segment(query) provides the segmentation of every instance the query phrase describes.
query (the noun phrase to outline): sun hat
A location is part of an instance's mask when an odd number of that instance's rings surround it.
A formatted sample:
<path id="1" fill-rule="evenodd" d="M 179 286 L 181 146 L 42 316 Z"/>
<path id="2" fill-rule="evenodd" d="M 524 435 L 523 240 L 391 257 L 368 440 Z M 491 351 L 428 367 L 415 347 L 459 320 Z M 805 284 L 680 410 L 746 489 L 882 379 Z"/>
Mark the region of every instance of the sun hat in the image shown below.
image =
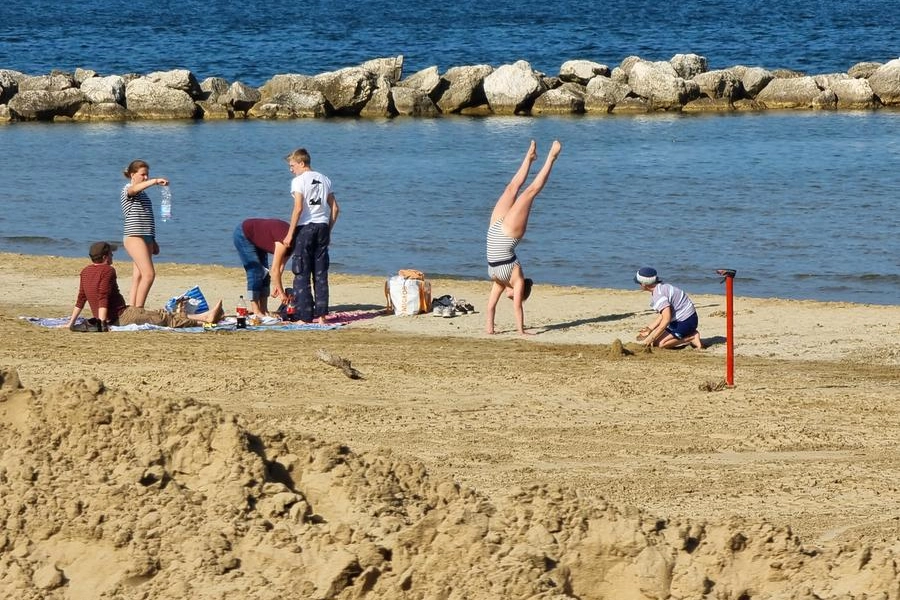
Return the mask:
<path id="1" fill-rule="evenodd" d="M 92 260 L 97 260 L 101 259 L 106 255 L 117 249 L 118 245 L 110 242 L 100 241 L 92 244 L 89 251 L 89 255 Z"/>
<path id="2" fill-rule="evenodd" d="M 642 267 L 635 273 L 634 282 L 643 285 L 653 285 L 661 282 L 660 278 L 658 277 L 657 272 L 654 268 L 646 267 Z"/>

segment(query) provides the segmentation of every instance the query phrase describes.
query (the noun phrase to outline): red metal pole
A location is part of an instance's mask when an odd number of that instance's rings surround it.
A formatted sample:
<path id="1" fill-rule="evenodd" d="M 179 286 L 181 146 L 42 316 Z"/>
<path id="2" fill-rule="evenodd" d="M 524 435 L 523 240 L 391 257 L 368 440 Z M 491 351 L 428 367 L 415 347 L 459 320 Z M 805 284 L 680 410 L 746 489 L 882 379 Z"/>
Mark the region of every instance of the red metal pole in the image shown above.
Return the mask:
<path id="1" fill-rule="evenodd" d="M 734 349 L 733 326 L 733 275 L 725 277 L 726 291 L 726 384 L 729 388 L 734 386 Z"/>
<path id="2" fill-rule="evenodd" d="M 726 285 L 726 378 L 725 382 L 727 387 L 734 387 L 734 350 L 733 327 L 733 282 L 736 272 L 734 269 L 719 269 L 715 272 L 723 277 L 723 281 Z"/>

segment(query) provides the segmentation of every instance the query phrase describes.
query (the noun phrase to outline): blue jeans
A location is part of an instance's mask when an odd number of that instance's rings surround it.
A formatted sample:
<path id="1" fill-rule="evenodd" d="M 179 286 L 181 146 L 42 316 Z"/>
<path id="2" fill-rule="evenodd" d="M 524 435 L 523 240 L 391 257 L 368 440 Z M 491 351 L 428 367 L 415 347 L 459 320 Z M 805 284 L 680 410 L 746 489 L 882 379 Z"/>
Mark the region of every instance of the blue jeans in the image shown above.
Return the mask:
<path id="1" fill-rule="evenodd" d="M 248 296 L 250 301 L 257 301 L 269 295 L 271 278 L 268 269 L 268 253 L 264 250 L 257 247 L 244 235 L 241 224 L 234 229 L 233 240 L 243 266 L 246 272 Z"/>
<path id="2" fill-rule="evenodd" d="M 294 318 L 308 322 L 327 315 L 329 311 L 328 271 L 330 264 L 328 248 L 330 240 L 330 229 L 329 224 L 313 223 L 304 225 L 299 228 L 295 237 L 294 252 L 292 262 L 292 271 L 295 275 L 293 285 L 294 301 Z"/>

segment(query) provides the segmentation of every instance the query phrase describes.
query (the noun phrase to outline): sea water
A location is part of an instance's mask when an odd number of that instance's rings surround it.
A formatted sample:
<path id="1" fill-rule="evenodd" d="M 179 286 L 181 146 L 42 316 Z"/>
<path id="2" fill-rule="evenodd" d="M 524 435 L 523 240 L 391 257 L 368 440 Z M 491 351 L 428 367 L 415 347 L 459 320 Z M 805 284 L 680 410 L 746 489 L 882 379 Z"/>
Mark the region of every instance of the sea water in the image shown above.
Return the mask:
<path id="1" fill-rule="evenodd" d="M 795 113 L 719 115 L 652 115 L 637 117 L 515 117 L 366 120 L 243 121 L 206 123 L 22 124 L 0 128 L 0 142 L 15 149 L 0 165 L 4 185 L 0 226 L 0 250 L 82 257 L 90 241 L 121 238 L 122 217 L 118 199 L 125 165 L 139 156 L 150 163 L 152 176 L 167 178 L 180 189 L 179 218 L 157 229 L 161 261 L 240 265 L 230 237 L 235 224 L 249 217 L 291 217 L 290 172 L 284 157 L 297 146 L 310 149 L 313 167 L 330 176 L 342 211 L 332 237 L 332 271 L 383 276 L 402 268 L 469 278 L 486 278 L 485 234 L 493 204 L 519 165 L 530 139 L 538 140 L 539 166 L 552 139 L 561 139 L 564 148 L 547 185 L 535 203 L 525 239 L 517 250 L 527 275 L 541 283 L 631 289 L 633 272 L 646 264 L 693 292 L 722 292 L 716 268 L 737 269 L 736 294 L 893 304 L 900 298 L 900 247 L 897 237 L 900 160 L 900 111 L 853 113 Z"/>
<path id="2" fill-rule="evenodd" d="M 651 60 L 667 60 L 677 53 L 695 53 L 708 57 L 711 69 L 743 64 L 820 73 L 845 72 L 857 61 L 886 61 L 900 54 L 900 13 L 894 0 L 800 0 L 785 2 L 754 0 L 706 0 L 702 2 L 663 3 L 656 0 L 520 0 L 429 2 L 360 0 L 351 4 L 322 0 L 277 4 L 258 0 L 211 5 L 201 0 L 111 0 L 63 4 L 53 0 L 12 0 L 0 4 L 0 66 L 38 75 L 56 69 L 90 68 L 104 74 L 142 73 L 179 68 L 191 69 L 199 78 L 217 76 L 258 86 L 276 73 L 314 74 L 357 64 L 375 57 L 404 55 L 406 74 L 435 65 L 443 71 L 452 66 L 475 64 L 499 65 L 522 59 L 552 76 L 567 59 L 587 59 L 614 66 L 631 54 Z"/>

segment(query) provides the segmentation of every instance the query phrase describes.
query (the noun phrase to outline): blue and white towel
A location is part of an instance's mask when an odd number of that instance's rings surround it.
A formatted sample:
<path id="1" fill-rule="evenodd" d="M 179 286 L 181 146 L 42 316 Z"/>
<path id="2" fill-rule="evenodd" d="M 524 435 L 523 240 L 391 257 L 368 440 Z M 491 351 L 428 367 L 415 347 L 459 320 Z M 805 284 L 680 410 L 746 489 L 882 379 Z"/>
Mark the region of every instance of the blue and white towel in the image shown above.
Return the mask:
<path id="1" fill-rule="evenodd" d="M 217 324 L 194 327 L 172 328 L 146 324 L 141 325 L 111 326 L 109 331 L 142 331 L 155 330 L 185 333 L 200 333 L 206 331 L 238 331 L 235 317 L 228 317 Z M 313 323 L 296 323 L 284 322 L 268 317 L 259 325 L 249 325 L 239 331 L 282 331 L 305 330 L 331 330 L 340 328 L 344 325 L 340 323 L 321 324 Z M 68 323 L 68 317 L 54 318 L 46 318 L 24 316 L 20 318 L 36 325 L 49 328 L 65 328 Z M 82 322 L 83 318 L 79 317 L 75 324 Z"/>

